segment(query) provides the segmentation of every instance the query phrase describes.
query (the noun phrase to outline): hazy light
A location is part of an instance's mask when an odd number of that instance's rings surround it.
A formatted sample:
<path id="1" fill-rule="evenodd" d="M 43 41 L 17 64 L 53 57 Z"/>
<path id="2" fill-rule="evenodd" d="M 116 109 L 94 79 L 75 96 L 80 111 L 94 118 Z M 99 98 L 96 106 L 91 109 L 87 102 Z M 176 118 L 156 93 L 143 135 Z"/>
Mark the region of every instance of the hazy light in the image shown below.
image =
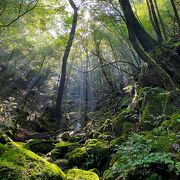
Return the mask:
<path id="1" fill-rule="evenodd" d="M 84 18 L 86 21 L 90 19 L 90 13 L 87 9 L 87 11 L 85 11 Z"/>

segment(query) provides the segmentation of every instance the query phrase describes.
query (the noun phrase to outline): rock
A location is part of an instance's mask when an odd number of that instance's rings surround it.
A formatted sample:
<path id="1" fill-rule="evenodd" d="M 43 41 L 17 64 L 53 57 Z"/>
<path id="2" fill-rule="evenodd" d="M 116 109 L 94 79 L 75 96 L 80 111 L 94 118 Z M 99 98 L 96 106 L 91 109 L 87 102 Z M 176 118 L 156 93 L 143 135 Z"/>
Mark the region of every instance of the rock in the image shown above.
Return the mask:
<path id="1" fill-rule="evenodd" d="M 34 139 L 30 139 L 26 144 L 25 147 L 36 153 L 48 154 L 47 153 L 49 152 L 55 147 L 54 142 L 55 141 L 49 140 Z"/>
<path id="2" fill-rule="evenodd" d="M 10 143 L 4 145 L 0 143 L 0 179 L 19 179 L 24 180 L 29 179 L 33 179 L 42 180 L 40 179 L 49 180 L 49 179 L 56 180 L 62 180 L 65 178 L 65 174 L 55 165 L 50 163 L 33 152 L 23 148 L 22 145 L 18 144 L 14 142 L 10 142 Z"/>
<path id="3" fill-rule="evenodd" d="M 62 141 L 61 141 L 55 145 L 55 150 L 54 148 L 51 152 L 51 158 L 54 160 L 61 158 L 64 158 L 67 153 L 74 150 L 75 149 L 80 146 L 78 143 L 73 143 Z"/>
<path id="4" fill-rule="evenodd" d="M 86 141 L 83 147 L 75 149 L 75 150 L 69 153 L 69 165 L 73 167 L 74 166 L 81 168 L 89 169 L 96 168 L 101 171 L 103 169 L 107 166 L 109 155 L 109 150 L 108 141 L 101 140 L 95 139 L 90 139 Z"/>
<path id="5" fill-rule="evenodd" d="M 68 171 L 66 178 L 66 180 L 76 180 L 74 179 L 81 180 L 79 179 L 86 180 L 99 180 L 99 179 L 98 175 L 93 172 L 83 170 L 77 169 L 72 169 Z"/>
<path id="6" fill-rule="evenodd" d="M 143 88 L 139 90 L 137 98 L 138 109 L 139 109 L 141 116 L 140 122 L 140 126 L 142 130 L 151 130 L 154 128 L 159 127 L 164 120 L 166 120 L 167 115 L 168 116 L 171 116 L 180 112 L 179 105 L 180 94 L 179 92 L 173 93 L 175 92 L 169 92 L 162 90 L 164 89 L 156 88 L 152 88 L 146 87 L 148 88 Z"/>
<path id="7" fill-rule="evenodd" d="M 71 136 L 70 136 L 69 132 L 64 132 L 61 136 L 62 141 L 68 141 L 69 140 Z"/>
<path id="8" fill-rule="evenodd" d="M 161 125 L 166 128 L 170 130 L 172 130 L 178 132 L 180 131 L 180 114 L 173 114 L 175 115 L 171 116 L 170 120 L 165 120 L 164 123 L 163 121 Z"/>

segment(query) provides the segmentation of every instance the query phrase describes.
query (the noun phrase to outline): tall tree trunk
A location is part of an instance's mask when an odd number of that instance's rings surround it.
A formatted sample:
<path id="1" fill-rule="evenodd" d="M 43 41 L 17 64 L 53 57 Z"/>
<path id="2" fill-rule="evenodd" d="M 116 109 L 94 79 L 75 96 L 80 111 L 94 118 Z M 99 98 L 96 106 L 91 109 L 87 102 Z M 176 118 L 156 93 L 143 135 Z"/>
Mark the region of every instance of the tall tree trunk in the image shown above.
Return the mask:
<path id="1" fill-rule="evenodd" d="M 165 40 L 167 40 L 167 35 L 166 31 L 163 20 L 162 20 L 159 10 L 158 5 L 156 0 L 154 0 L 155 8 L 160 22 L 162 29 Z"/>
<path id="2" fill-rule="evenodd" d="M 122 9 L 124 9 L 124 13 L 125 19 L 127 24 L 131 24 L 133 29 L 136 36 L 136 37 L 145 51 L 148 52 L 152 50 L 157 46 L 157 42 L 148 34 L 139 22 L 136 17 L 131 7 L 129 0 L 119 0 L 120 6 L 121 4 Z"/>
<path id="3" fill-rule="evenodd" d="M 78 9 L 75 4 L 73 0 L 69 0 L 69 3 L 73 9 L 74 12 L 72 24 L 71 31 L 69 35 L 68 43 L 67 44 L 65 49 L 62 63 L 61 76 L 59 85 L 58 90 L 58 94 L 56 100 L 56 111 L 55 116 L 56 120 L 60 120 L 62 117 L 62 109 L 63 97 L 65 84 L 66 78 L 66 73 L 67 63 L 70 52 L 73 42 L 76 30 L 77 22 L 78 13 Z"/>
<path id="4" fill-rule="evenodd" d="M 156 26 L 153 19 L 151 8 L 149 1 L 150 0 L 146 0 L 146 2 L 148 9 L 149 16 L 152 26 L 156 33 Z"/>
<path id="5" fill-rule="evenodd" d="M 161 43 L 163 40 L 162 33 L 161 35 L 161 30 L 159 25 L 158 18 L 157 18 L 155 10 L 154 5 L 152 0 L 149 0 L 150 8 L 150 10 L 152 13 L 154 25 L 154 28 L 158 38 L 159 43 Z"/>
<path id="6" fill-rule="evenodd" d="M 101 58 L 100 47 L 101 40 L 97 40 L 94 36 L 95 48 L 97 49 L 95 49 L 97 56 L 98 57 L 101 70 L 106 82 L 107 82 L 107 84 L 109 88 L 110 92 L 115 92 L 115 89 L 111 78 L 107 72 L 106 68 L 102 65 L 104 64 L 102 57 Z"/>
<path id="7" fill-rule="evenodd" d="M 178 25 L 179 31 L 179 35 L 180 33 L 180 19 L 177 8 L 176 9 L 176 5 L 174 1 L 175 0 L 170 0 L 173 8 L 176 20 L 176 21 Z"/>
<path id="8" fill-rule="evenodd" d="M 126 12 L 130 10 L 123 3 L 129 1 L 127 0 L 121 0 L 122 3 L 121 4 L 123 6 L 121 6 L 126 19 L 126 23 L 128 30 L 129 38 L 135 50 L 142 60 L 148 64 L 148 65 L 153 67 L 154 68 L 154 72 L 155 70 L 161 78 L 162 80 L 162 82 L 165 88 L 168 90 L 173 89 L 171 88 L 175 89 L 175 86 L 170 77 L 161 67 L 161 66 L 158 65 L 155 60 L 150 57 L 143 49 L 140 44 L 139 45 L 138 38 L 137 39 L 135 31 L 132 21 L 129 20 L 129 17 L 127 17 L 128 13 Z"/>
<path id="9" fill-rule="evenodd" d="M 115 90 L 112 80 L 109 76 L 104 66 L 103 65 L 104 63 L 102 59 L 99 54 L 98 54 L 100 66 L 105 79 L 109 87 L 109 89 L 111 92 L 115 92 Z"/>

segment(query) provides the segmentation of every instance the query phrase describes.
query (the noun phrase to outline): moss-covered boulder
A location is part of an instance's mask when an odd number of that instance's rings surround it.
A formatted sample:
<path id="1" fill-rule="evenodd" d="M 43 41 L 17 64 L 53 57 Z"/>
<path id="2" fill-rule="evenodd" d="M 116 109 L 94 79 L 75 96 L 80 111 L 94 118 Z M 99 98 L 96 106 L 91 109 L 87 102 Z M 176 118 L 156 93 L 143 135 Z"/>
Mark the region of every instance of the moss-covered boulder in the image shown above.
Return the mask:
<path id="1" fill-rule="evenodd" d="M 145 88 L 141 88 L 138 93 L 137 100 L 138 108 L 141 115 L 140 124 L 142 130 L 151 130 L 156 127 L 160 126 L 162 122 L 168 118 L 168 117 L 178 113 L 180 112 L 179 106 L 180 108 L 180 92 L 168 92 L 162 89 L 158 88 L 153 88 L 147 87 Z"/>
<path id="2" fill-rule="evenodd" d="M 94 138 L 98 138 L 101 139 L 102 134 L 107 135 L 111 135 L 111 138 L 108 139 L 113 140 L 111 139 L 113 136 L 118 137 L 124 133 L 128 133 L 132 130 L 133 126 L 133 124 L 139 121 L 139 118 L 136 111 L 128 109 L 123 109 L 125 110 L 119 110 L 121 111 L 109 119 L 106 119 L 104 123 L 101 126 L 101 127 L 94 132 Z"/>
<path id="3" fill-rule="evenodd" d="M 53 140 L 47 140 L 35 139 L 31 139 L 26 143 L 25 147 L 30 150 L 36 153 L 39 153 L 46 154 L 52 150 L 55 146 L 55 144 Z"/>
<path id="4" fill-rule="evenodd" d="M 78 144 L 80 143 L 73 143 L 62 141 L 61 141 L 55 145 L 55 149 L 52 150 L 50 154 L 51 154 L 51 158 L 54 160 L 61 158 L 64 158 L 66 154 L 72 151 L 81 145 Z"/>
<path id="5" fill-rule="evenodd" d="M 116 115 L 113 121 L 113 131 L 116 136 L 119 136 L 123 134 L 124 133 L 128 133 L 132 130 L 133 126 L 133 124 L 134 124 L 139 121 L 139 116 L 138 118 L 137 112 L 134 111 L 129 109 L 125 109 L 127 110 L 123 110 L 120 114 Z"/>
<path id="6" fill-rule="evenodd" d="M 99 178 L 97 174 L 93 172 L 89 171 L 87 171 L 79 169 L 72 169 L 67 172 L 66 180 L 76 180 L 74 179 L 81 180 L 79 179 L 86 180 L 99 180 Z"/>
<path id="7" fill-rule="evenodd" d="M 122 136 L 119 137 L 114 139 L 110 142 L 110 145 L 111 149 L 115 149 L 116 147 L 120 145 L 124 142 L 125 142 L 126 138 L 123 134 Z"/>
<path id="8" fill-rule="evenodd" d="M 68 141 L 71 137 L 69 132 L 64 132 L 64 133 L 60 135 L 61 140 L 64 141 Z"/>
<path id="9" fill-rule="evenodd" d="M 90 139 L 88 140 L 87 140 L 83 147 L 79 148 L 76 149 L 69 154 L 69 165 L 72 166 L 76 166 L 80 168 L 89 169 L 96 168 L 99 170 L 101 170 L 106 167 L 108 161 L 109 155 L 109 151 L 108 142 L 106 141 L 95 139 Z"/>
<path id="10" fill-rule="evenodd" d="M 87 151 L 85 147 L 80 147 L 82 148 L 78 148 L 69 153 L 69 157 L 68 159 L 69 161 L 69 165 L 72 166 L 82 167 L 83 165 L 83 163 L 85 163 L 86 158 L 88 154 L 87 155 Z"/>
<path id="11" fill-rule="evenodd" d="M 57 166 L 48 162 L 33 152 L 23 148 L 21 145 L 13 142 L 11 142 L 4 145 L 0 143 L 0 179 L 4 180 L 15 179 L 20 179 L 24 180 L 28 179 L 37 180 L 43 180 L 41 179 L 48 180 L 50 179 L 55 180 L 60 180 L 64 179 L 65 175 Z"/>
<path id="12" fill-rule="evenodd" d="M 108 133 L 112 132 L 113 126 L 113 121 L 110 119 L 106 119 L 102 126 L 99 128 L 98 132 L 104 133 Z"/>
<path id="13" fill-rule="evenodd" d="M 176 131 L 176 132 L 180 131 L 180 114 L 174 114 L 169 120 L 164 120 L 166 121 L 162 122 L 162 125 L 161 123 L 162 127 L 166 128 L 170 130 Z"/>

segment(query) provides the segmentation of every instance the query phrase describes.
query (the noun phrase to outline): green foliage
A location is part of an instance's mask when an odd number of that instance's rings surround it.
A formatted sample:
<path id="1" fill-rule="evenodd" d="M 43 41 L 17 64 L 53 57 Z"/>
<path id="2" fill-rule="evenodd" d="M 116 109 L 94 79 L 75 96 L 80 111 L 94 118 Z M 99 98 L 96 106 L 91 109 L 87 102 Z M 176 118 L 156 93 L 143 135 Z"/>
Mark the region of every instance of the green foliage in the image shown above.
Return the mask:
<path id="1" fill-rule="evenodd" d="M 175 162 L 172 159 L 172 155 L 173 154 L 168 151 L 166 153 L 165 149 L 171 144 L 176 142 L 172 139 L 176 137 L 172 134 L 173 135 L 159 136 L 153 136 L 152 133 L 151 136 L 145 135 L 135 134 L 128 138 L 128 140 L 122 145 L 117 146 L 116 149 L 117 152 L 113 155 L 111 162 L 112 167 L 107 171 L 103 174 L 105 179 L 117 178 L 118 176 L 122 177 L 127 178 L 127 177 L 137 173 L 139 169 L 144 169 L 144 174 L 147 178 L 148 175 L 146 171 L 147 170 L 152 168 L 152 166 L 160 165 L 161 166 L 167 166 L 168 170 L 166 171 L 179 173 L 177 169 L 174 165 Z"/>

